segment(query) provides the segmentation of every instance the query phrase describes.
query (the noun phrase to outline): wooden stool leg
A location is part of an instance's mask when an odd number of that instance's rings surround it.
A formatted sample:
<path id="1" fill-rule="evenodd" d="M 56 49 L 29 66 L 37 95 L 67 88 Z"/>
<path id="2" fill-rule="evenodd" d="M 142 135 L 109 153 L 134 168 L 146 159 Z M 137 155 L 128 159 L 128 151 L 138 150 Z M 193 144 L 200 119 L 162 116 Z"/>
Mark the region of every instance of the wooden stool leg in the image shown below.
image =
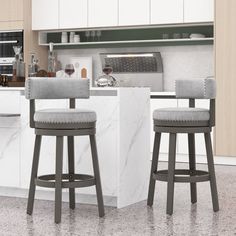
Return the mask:
<path id="1" fill-rule="evenodd" d="M 61 213 L 62 195 L 62 175 L 63 157 L 63 136 L 57 136 L 56 139 L 56 168 L 55 181 L 55 223 L 60 223 L 61 221 Z"/>
<path id="2" fill-rule="evenodd" d="M 35 178 L 37 178 L 38 168 L 40 152 L 41 142 L 42 136 L 40 135 L 36 135 L 35 140 L 35 144 L 33 158 L 31 174 L 30 186 L 29 190 L 28 199 L 27 210 L 27 214 L 31 215 L 32 214 L 34 202 L 35 192 L 36 185 L 35 184 Z"/>
<path id="3" fill-rule="evenodd" d="M 176 133 L 170 133 L 169 140 L 169 150 L 168 169 L 168 177 L 167 196 L 167 205 L 166 212 L 168 215 L 172 215 L 173 211 L 174 190 L 174 183 L 175 171 L 176 145 Z"/>
<path id="4" fill-rule="evenodd" d="M 95 135 L 90 135 L 90 139 L 91 149 L 93 165 L 94 172 L 95 178 L 96 187 L 97 199 L 98 204 L 99 216 L 102 217 L 105 215 L 104 208 L 103 198 L 102 191 L 100 176 L 99 166 L 97 150 Z"/>
<path id="5" fill-rule="evenodd" d="M 196 164 L 195 147 L 195 138 L 194 134 L 190 133 L 192 134 L 188 134 L 188 141 L 189 157 L 189 167 L 190 171 L 192 171 L 196 170 Z M 191 198 L 191 202 L 194 203 L 198 202 L 197 201 L 197 190 L 196 183 L 190 183 Z M 190 175 L 192 175 L 191 172 Z"/>
<path id="6" fill-rule="evenodd" d="M 210 133 L 204 133 L 205 139 L 206 148 L 207 156 L 208 165 L 208 169 L 210 176 L 210 183 L 212 199 L 213 209 L 215 212 L 219 211 L 218 195 L 217 190 L 216 180 L 215 173 L 214 163 L 212 149 L 211 138 Z"/>
<path id="7" fill-rule="evenodd" d="M 68 160 L 69 178 L 69 182 L 73 182 L 74 180 L 74 148 L 74 137 L 72 136 L 68 136 Z M 70 207 L 71 209 L 75 209 L 75 189 L 73 188 L 69 188 L 69 201 Z"/>
<path id="8" fill-rule="evenodd" d="M 161 133 L 157 133 L 157 131 L 155 134 L 154 143 L 152 159 L 151 171 L 150 176 L 149 187 L 148 196 L 147 205 L 152 206 L 153 204 L 154 195 L 155 189 L 155 185 L 156 181 L 157 180 L 153 179 L 153 173 L 158 170 L 157 169 L 158 164 L 159 152 L 161 137 Z"/>

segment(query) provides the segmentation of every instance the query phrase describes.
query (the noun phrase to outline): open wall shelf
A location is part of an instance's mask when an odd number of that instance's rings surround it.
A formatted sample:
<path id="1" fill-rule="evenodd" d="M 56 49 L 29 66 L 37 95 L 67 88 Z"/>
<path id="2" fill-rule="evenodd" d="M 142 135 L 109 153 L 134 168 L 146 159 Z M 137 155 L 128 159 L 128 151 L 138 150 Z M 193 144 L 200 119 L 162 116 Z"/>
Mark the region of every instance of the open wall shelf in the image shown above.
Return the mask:
<path id="1" fill-rule="evenodd" d="M 80 34 L 80 42 L 76 43 L 61 43 L 61 35 L 62 31 L 58 32 L 39 32 L 39 45 L 48 46 L 50 41 L 54 43 L 55 48 L 59 49 L 72 48 L 95 48 L 104 47 L 145 46 L 150 46 L 154 45 L 161 46 L 193 45 L 198 45 L 213 44 L 213 23 L 206 23 L 201 25 L 191 24 L 187 24 L 159 26 L 148 28 L 139 28 L 117 29 L 99 29 L 101 36 L 99 37 L 96 36 L 97 30 L 90 29 L 88 30 L 83 29 L 78 31 L 74 30 L 76 34 Z M 204 34 L 206 38 L 182 38 L 183 34 L 187 34 L 189 35 L 193 33 L 197 33 Z M 92 31 L 96 32 L 95 33 L 95 37 L 87 36 L 86 38 L 86 31 L 90 31 L 90 36 Z M 167 34 L 168 38 L 163 39 L 163 34 Z M 174 38 L 178 33 L 180 37 Z M 69 37 L 69 31 L 68 33 L 68 39 Z"/>

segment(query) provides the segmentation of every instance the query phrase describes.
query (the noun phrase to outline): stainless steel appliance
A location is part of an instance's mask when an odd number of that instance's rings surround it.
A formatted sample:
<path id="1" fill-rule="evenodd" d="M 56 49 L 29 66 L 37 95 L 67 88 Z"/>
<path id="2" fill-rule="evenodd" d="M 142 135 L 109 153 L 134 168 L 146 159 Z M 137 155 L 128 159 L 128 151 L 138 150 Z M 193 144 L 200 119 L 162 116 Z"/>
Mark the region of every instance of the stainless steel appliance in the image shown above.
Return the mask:
<path id="1" fill-rule="evenodd" d="M 110 54 L 104 53 L 100 54 L 102 65 L 103 68 L 108 65 L 113 68 L 113 75 L 117 81 L 120 87 L 150 87 L 153 92 L 163 91 L 163 67 L 162 60 L 160 52 L 147 52 L 143 53 L 139 52 L 140 53 L 108 53 Z"/>
<path id="2" fill-rule="evenodd" d="M 20 31 L 0 31 L 0 74 L 5 75 L 9 75 L 7 76 L 12 77 L 13 71 L 13 66 L 12 64 L 14 60 L 15 56 L 14 49 L 13 51 L 13 46 L 22 46 L 22 51 L 23 49 L 23 32 L 22 30 Z"/>

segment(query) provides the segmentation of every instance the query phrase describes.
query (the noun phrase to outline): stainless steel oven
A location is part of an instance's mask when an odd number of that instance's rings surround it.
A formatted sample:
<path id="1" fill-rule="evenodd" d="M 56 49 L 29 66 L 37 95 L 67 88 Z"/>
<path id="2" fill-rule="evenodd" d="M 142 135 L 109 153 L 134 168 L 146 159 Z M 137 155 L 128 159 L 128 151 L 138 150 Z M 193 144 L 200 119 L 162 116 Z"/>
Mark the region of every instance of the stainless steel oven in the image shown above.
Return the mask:
<path id="1" fill-rule="evenodd" d="M 13 68 L 12 63 L 14 59 L 15 54 L 13 48 L 13 46 L 22 46 L 22 53 L 23 51 L 23 31 L 21 30 L 17 31 L 0 31 L 0 74 L 10 76 L 8 77 L 12 77 Z"/>

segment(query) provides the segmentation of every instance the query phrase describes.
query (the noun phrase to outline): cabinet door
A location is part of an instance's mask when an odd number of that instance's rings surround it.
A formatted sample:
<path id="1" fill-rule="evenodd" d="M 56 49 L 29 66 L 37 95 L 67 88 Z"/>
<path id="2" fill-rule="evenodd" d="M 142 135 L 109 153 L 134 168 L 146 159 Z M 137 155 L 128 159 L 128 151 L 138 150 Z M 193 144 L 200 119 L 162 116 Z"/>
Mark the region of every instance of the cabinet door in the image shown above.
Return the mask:
<path id="1" fill-rule="evenodd" d="M 0 128 L 0 141 L 1 139 L 0 146 L 0 186 L 9 187 L 20 187 L 20 133 L 20 128 L 10 128 L 6 127 L 8 128 Z M 1 119 L 0 117 L 0 121 L 1 123 Z"/>
<path id="2" fill-rule="evenodd" d="M 59 19 L 59 0 L 32 0 L 32 29 L 35 30 L 55 29 L 58 29 L 59 25 L 58 23 Z"/>
<path id="3" fill-rule="evenodd" d="M 183 1 L 185 0 L 174 0 L 176 1 L 170 0 L 151 0 L 151 24 L 157 24 L 176 23 L 183 23 Z"/>
<path id="4" fill-rule="evenodd" d="M 120 26 L 131 25 L 142 25 L 149 24 L 150 22 L 150 1 L 148 0 L 138 0 L 140 1 L 134 0 L 119 0 L 119 24 Z"/>
<path id="5" fill-rule="evenodd" d="M 203 22 L 214 21 L 214 0 L 185 0 L 184 3 L 184 22 Z"/>
<path id="6" fill-rule="evenodd" d="M 117 26 L 118 24 L 118 0 L 88 0 L 88 26 L 91 27 L 96 27 L 113 26 Z"/>
<path id="7" fill-rule="evenodd" d="M 63 29 L 70 28 L 80 28 L 87 27 L 87 0 L 69 0 L 71 1 L 65 0 L 60 0 L 59 5 L 59 28 Z"/>
<path id="8" fill-rule="evenodd" d="M 6 22 L 13 21 L 23 21 L 23 0 L 1 0 L 0 17 L 0 21 Z"/>

